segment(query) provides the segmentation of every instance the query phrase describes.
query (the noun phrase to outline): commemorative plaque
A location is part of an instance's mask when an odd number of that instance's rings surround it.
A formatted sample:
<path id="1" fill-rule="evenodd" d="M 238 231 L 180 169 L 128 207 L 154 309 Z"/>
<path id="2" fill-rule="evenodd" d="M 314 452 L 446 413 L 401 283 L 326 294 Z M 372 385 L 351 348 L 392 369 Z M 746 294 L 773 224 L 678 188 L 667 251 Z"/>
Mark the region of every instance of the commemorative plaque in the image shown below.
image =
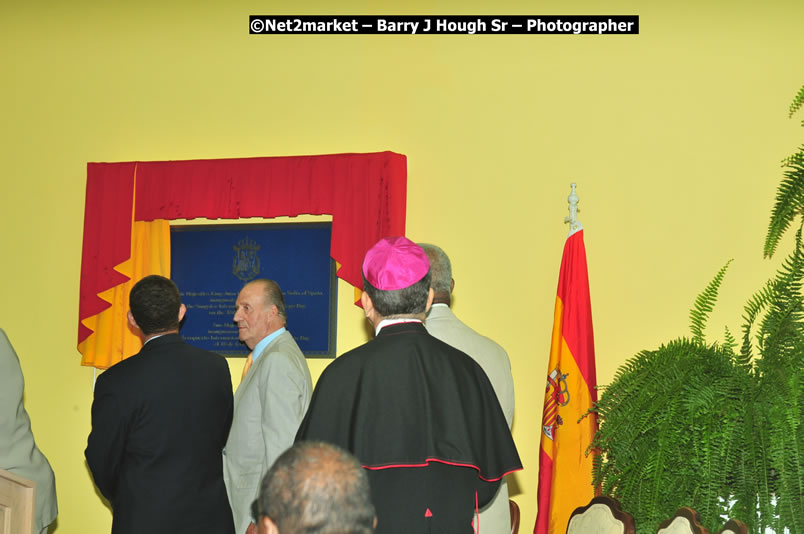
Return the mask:
<path id="1" fill-rule="evenodd" d="M 238 331 L 233 319 L 236 297 L 246 283 L 259 278 L 270 278 L 280 285 L 285 298 L 288 331 L 292 334 L 305 356 L 319 358 L 335 357 L 337 287 L 334 262 L 330 256 L 331 223 L 297 223 L 293 224 L 200 225 L 171 227 L 171 277 L 178 286 L 187 311 L 181 330 L 182 337 L 190 344 L 228 356 L 246 356 L 250 351 L 238 338 Z"/>

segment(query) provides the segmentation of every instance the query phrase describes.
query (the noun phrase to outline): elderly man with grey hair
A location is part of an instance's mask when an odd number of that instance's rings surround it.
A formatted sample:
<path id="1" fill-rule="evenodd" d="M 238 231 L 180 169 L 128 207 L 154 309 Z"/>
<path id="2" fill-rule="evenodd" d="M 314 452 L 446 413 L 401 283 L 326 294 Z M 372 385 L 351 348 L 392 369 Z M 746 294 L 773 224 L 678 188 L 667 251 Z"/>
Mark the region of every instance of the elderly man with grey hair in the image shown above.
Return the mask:
<path id="1" fill-rule="evenodd" d="M 425 327 L 431 335 L 464 352 L 474 359 L 485 371 L 499 400 L 509 427 L 512 425 L 514 406 L 514 388 L 510 362 L 506 351 L 498 344 L 489 338 L 481 335 L 462 322 L 450 309 L 452 292 L 455 286 L 450 259 L 442 249 L 432 244 L 418 243 L 427 255 L 430 262 L 431 284 L 434 294 L 433 302 L 425 321 Z M 486 532 L 501 533 L 510 532 L 510 521 L 509 500 L 507 484 L 504 480 L 495 498 L 480 511 L 480 523 Z"/>
<path id="2" fill-rule="evenodd" d="M 336 446 L 321 442 L 303 441 L 297 443 L 280 456 L 264 477 L 258 499 L 253 506 L 259 534 L 371 534 L 376 526 L 375 510 L 371 500 L 367 474 L 352 455 Z"/>
<path id="3" fill-rule="evenodd" d="M 305 357 L 291 334 L 286 328 L 287 317 L 283 295 L 277 282 L 267 279 L 257 279 L 246 284 L 237 297 L 233 319 L 237 325 L 240 339 L 252 352 L 245 364 L 243 377 L 235 392 L 233 420 L 224 452 L 224 478 L 234 519 L 235 534 L 251 534 L 256 530 L 251 521 L 250 506 L 258 494 L 260 479 L 281 453 L 292 445 L 300 423 L 308 407 L 312 391 L 312 380 Z"/>

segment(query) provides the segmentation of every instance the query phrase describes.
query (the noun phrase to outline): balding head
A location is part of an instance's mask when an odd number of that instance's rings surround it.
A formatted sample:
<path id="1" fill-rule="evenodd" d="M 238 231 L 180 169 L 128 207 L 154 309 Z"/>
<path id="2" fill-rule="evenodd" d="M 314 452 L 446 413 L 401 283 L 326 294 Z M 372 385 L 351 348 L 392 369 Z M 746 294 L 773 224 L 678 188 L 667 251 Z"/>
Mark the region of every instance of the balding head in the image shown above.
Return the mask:
<path id="1" fill-rule="evenodd" d="M 336 534 L 367 534 L 373 532 L 375 523 L 375 512 L 371 501 L 368 478 L 363 468 L 351 454 L 333 445 L 320 442 L 299 442 L 283 453 L 264 476 L 258 501 L 258 525 L 260 534 Z"/>
<path id="2" fill-rule="evenodd" d="M 252 351 L 260 341 L 286 324 L 286 316 L 284 299 L 280 287 L 275 281 L 266 279 L 257 279 L 245 285 L 237 297 L 233 320 L 238 326 L 239 339 L 247 345 Z"/>

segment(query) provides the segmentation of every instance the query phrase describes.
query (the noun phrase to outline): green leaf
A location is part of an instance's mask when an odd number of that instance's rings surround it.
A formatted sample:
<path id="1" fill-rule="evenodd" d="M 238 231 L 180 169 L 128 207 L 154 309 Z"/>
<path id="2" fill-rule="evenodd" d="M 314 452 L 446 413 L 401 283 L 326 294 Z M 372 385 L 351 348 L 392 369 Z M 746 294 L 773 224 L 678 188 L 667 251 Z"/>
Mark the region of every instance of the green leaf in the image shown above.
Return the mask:
<path id="1" fill-rule="evenodd" d="M 704 334 L 707 319 L 712 310 L 717 299 L 719 289 L 729 265 L 733 260 L 730 259 L 718 272 L 713 279 L 696 299 L 693 307 L 689 314 L 690 320 L 690 328 L 694 340 L 702 343 L 705 341 Z"/>

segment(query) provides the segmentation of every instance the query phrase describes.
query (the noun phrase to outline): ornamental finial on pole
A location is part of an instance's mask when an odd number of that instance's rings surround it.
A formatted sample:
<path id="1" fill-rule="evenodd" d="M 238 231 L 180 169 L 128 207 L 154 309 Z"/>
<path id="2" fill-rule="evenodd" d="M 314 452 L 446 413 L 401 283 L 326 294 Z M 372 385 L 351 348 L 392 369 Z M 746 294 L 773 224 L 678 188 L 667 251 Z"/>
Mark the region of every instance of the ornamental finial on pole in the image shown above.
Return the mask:
<path id="1" fill-rule="evenodd" d="M 570 235 L 582 229 L 582 225 L 577 219 L 577 214 L 580 210 L 578 206 L 579 200 L 576 190 L 576 183 L 571 183 L 571 192 L 568 198 L 569 210 L 569 215 L 564 218 L 564 222 L 570 224 Z"/>

